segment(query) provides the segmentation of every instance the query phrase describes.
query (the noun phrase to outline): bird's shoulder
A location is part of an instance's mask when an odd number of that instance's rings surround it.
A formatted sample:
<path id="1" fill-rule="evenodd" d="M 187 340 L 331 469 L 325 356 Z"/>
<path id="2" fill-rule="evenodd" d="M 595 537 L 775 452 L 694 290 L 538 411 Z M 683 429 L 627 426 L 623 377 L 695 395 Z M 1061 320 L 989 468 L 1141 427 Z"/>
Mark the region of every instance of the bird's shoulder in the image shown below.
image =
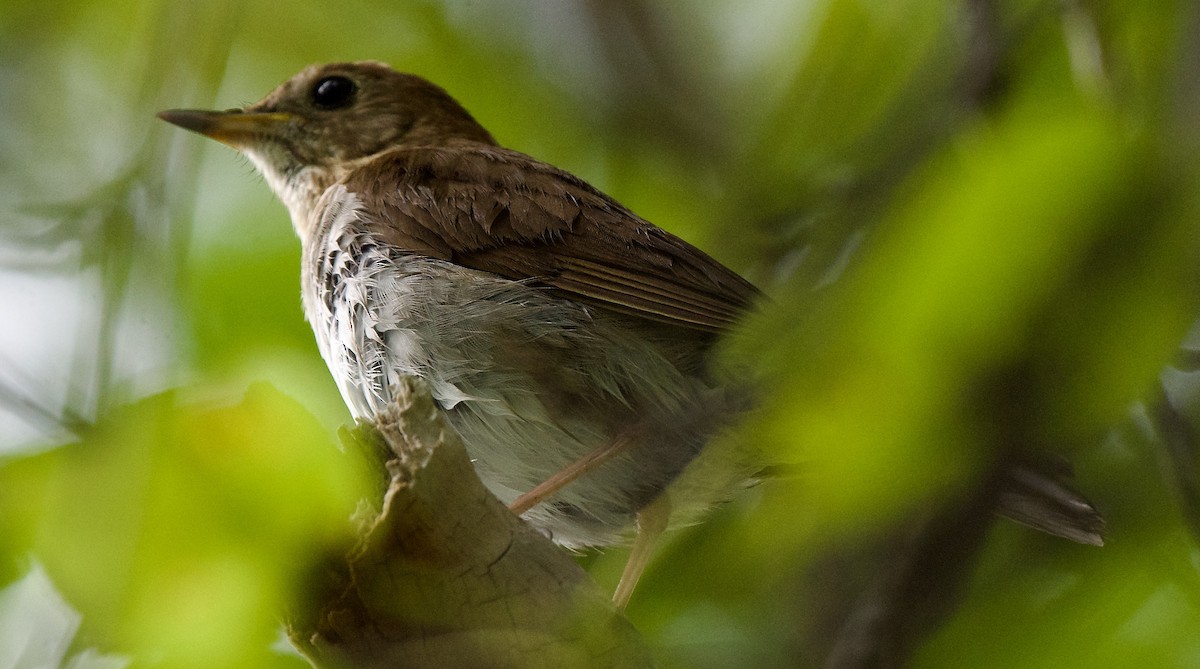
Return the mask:
<path id="1" fill-rule="evenodd" d="M 516 280 L 531 279 L 570 295 L 617 311 L 700 330 L 721 331 L 733 324 L 755 301 L 759 292 L 747 281 L 695 247 L 643 219 L 576 176 L 518 152 L 484 144 L 466 143 L 459 145 L 395 149 L 368 161 L 346 176 L 341 184 L 357 201 L 363 226 L 375 237 L 404 251 L 425 255 Z"/>

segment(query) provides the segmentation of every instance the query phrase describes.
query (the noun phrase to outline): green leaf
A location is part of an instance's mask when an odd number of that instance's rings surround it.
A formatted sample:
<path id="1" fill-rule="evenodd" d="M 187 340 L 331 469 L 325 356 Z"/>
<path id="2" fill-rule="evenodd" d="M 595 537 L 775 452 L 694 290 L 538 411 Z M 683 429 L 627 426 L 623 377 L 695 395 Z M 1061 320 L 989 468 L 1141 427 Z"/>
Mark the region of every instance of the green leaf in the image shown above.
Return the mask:
<path id="1" fill-rule="evenodd" d="M 5 463 L 0 472 L 0 527 L 44 564 L 69 600 L 83 612 L 90 628 L 111 642 L 106 646 L 142 657 L 162 657 L 172 666 L 257 666 L 274 661 L 267 650 L 276 636 L 281 616 L 311 571 L 331 551 L 349 546 L 353 535 L 349 517 L 367 489 L 354 462 L 336 449 L 332 438 L 302 407 L 265 385 L 257 385 L 235 407 L 184 406 L 170 393 L 150 398 L 106 418 L 81 442 L 40 455 Z"/>

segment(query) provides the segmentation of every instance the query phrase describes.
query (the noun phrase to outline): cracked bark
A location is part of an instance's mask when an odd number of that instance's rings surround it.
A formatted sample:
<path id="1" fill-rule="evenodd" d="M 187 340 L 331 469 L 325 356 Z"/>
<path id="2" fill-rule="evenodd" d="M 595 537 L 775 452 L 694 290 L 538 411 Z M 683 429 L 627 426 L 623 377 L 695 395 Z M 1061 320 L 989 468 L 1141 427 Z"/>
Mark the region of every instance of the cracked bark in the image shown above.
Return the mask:
<path id="1" fill-rule="evenodd" d="M 489 668 L 528 667 L 650 667 L 649 653 L 635 630 L 568 554 L 516 517 L 480 483 L 458 436 L 448 427 L 424 386 L 405 379 L 392 408 L 356 444 L 387 484 L 377 511 L 363 522 L 358 543 L 348 554 L 330 560 L 310 591 L 311 596 L 288 621 L 289 638 L 317 668 L 361 668 L 418 666 Z"/>

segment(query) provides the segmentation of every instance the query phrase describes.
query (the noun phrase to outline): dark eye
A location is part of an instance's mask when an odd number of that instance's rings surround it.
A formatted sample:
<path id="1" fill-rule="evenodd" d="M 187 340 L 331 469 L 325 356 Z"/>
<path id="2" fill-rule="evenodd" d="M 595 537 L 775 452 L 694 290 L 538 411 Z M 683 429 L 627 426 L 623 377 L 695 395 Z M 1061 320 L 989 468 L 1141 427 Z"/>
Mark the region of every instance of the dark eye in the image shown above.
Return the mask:
<path id="1" fill-rule="evenodd" d="M 355 83 L 347 77 L 341 76 L 328 76 L 317 81 L 312 90 L 312 101 L 318 107 L 325 109 L 333 109 L 342 108 L 350 105 L 357 90 Z"/>

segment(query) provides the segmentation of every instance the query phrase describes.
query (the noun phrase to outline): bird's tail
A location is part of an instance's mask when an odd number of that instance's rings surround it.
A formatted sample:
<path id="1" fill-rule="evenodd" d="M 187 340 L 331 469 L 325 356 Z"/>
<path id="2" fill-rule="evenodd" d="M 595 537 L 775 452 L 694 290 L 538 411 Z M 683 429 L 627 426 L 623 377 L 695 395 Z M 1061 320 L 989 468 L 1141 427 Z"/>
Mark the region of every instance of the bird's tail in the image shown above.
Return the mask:
<path id="1" fill-rule="evenodd" d="M 1050 468 L 1023 464 L 1011 467 L 1003 482 L 996 510 L 999 515 L 1042 531 L 1083 544 L 1102 546 L 1105 521 L 1091 503 L 1067 483 L 1071 473 L 1069 466 Z"/>

